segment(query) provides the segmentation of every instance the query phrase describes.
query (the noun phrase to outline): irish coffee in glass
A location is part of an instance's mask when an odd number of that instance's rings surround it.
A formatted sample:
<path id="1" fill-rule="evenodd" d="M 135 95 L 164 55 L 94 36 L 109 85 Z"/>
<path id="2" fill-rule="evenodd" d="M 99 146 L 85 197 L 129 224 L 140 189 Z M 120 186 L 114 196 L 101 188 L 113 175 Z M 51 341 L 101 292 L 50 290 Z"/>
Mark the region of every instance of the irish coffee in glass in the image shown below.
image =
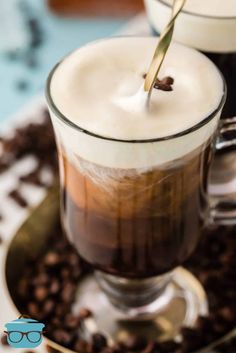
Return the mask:
<path id="1" fill-rule="evenodd" d="M 222 76 L 215 65 L 208 58 L 196 51 L 178 44 L 172 44 L 160 72 L 159 78 L 171 77 L 173 84 L 169 91 L 154 88 L 148 109 L 146 103 L 146 94 L 143 89 L 144 80 L 158 39 L 151 37 L 141 38 L 121 37 L 94 42 L 72 53 L 56 66 L 48 78 L 47 99 L 56 136 L 59 156 L 62 209 L 62 219 L 66 234 L 82 258 L 96 270 L 99 283 L 113 304 L 129 317 L 155 314 L 172 300 L 176 293 L 169 284 L 175 282 L 186 300 L 186 308 L 191 307 L 186 324 L 192 322 L 199 313 L 204 314 L 200 307 L 206 308 L 201 290 L 197 291 L 194 280 L 175 275 L 176 270 L 193 252 L 201 236 L 202 229 L 209 221 L 211 209 L 207 192 L 208 177 L 221 113 L 225 100 L 225 85 Z"/>

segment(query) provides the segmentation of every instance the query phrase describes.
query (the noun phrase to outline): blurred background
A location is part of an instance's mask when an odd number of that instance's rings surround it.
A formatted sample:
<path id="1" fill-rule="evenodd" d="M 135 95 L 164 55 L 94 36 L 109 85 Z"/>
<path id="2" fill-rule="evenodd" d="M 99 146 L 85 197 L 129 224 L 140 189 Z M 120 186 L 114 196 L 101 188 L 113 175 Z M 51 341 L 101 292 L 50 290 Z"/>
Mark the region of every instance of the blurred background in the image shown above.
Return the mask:
<path id="1" fill-rule="evenodd" d="M 0 123 L 5 121 L 34 96 L 43 92 L 45 81 L 49 71 L 58 60 L 72 50 L 92 40 L 111 35 L 118 31 L 130 18 L 143 10 L 143 0 L 121 0 L 117 1 L 103 0 L 5 0 L 0 2 L 0 94 L 1 98 L 0 113 Z"/>

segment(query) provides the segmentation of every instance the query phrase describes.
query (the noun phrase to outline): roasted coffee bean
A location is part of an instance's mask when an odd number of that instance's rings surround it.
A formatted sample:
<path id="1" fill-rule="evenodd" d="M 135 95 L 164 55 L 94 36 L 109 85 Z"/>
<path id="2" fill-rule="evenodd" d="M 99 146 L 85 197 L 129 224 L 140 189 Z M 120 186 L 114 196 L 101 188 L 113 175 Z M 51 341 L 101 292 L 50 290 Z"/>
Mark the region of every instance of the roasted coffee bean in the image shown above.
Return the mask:
<path id="1" fill-rule="evenodd" d="M 28 204 L 24 197 L 23 197 L 17 189 L 13 189 L 8 195 L 9 195 L 9 197 L 13 199 L 17 204 L 23 208 L 29 207 L 28 206 Z"/>
<path id="2" fill-rule="evenodd" d="M 73 340 L 73 336 L 69 333 L 66 331 L 62 329 L 57 329 L 50 333 L 55 341 L 60 344 L 66 347 L 70 345 Z"/>
<path id="3" fill-rule="evenodd" d="M 66 268 L 62 268 L 61 273 L 62 278 L 67 280 L 69 278 L 72 276 L 72 269 Z"/>
<path id="4" fill-rule="evenodd" d="M 79 317 L 72 314 L 67 314 L 69 315 L 66 315 L 64 323 L 65 327 L 69 329 L 78 329 L 80 325 L 80 321 L 81 321 Z"/>
<path id="5" fill-rule="evenodd" d="M 69 306 L 67 302 L 67 304 L 63 303 L 59 303 L 61 304 L 56 306 L 58 307 L 55 308 L 55 313 L 57 317 L 62 318 L 62 316 L 64 321 L 64 316 L 67 315 L 70 310 L 70 306 Z"/>
<path id="6" fill-rule="evenodd" d="M 88 353 L 88 342 L 87 342 L 83 340 L 77 340 L 76 343 L 75 343 L 73 348 L 75 352 L 82 353 Z"/>
<path id="7" fill-rule="evenodd" d="M 218 317 L 223 317 L 221 318 L 228 322 L 236 322 L 236 310 L 231 308 L 227 306 L 226 306 L 222 308 L 216 313 L 220 316 Z"/>
<path id="8" fill-rule="evenodd" d="M 18 292 L 20 296 L 24 299 L 26 299 L 28 296 L 29 280 L 28 278 L 22 278 L 20 282 L 19 283 L 18 288 Z"/>
<path id="9" fill-rule="evenodd" d="M 1 344 L 4 346 L 8 346 L 7 338 L 7 334 L 2 334 L 1 337 Z"/>
<path id="10" fill-rule="evenodd" d="M 25 175 L 22 175 L 19 179 L 20 181 L 31 184 L 39 186 L 45 186 L 45 184 L 41 182 L 40 175 L 40 170 L 36 169 L 36 170 Z"/>
<path id="11" fill-rule="evenodd" d="M 6 171 L 7 169 L 8 167 L 9 169 L 10 163 L 5 161 L 0 160 L 0 173 L 2 173 Z"/>
<path id="12" fill-rule="evenodd" d="M 79 312 L 79 318 L 82 320 L 86 319 L 93 316 L 92 311 L 87 308 L 81 308 Z"/>
<path id="13" fill-rule="evenodd" d="M 49 316 L 47 315 L 51 314 L 55 307 L 55 304 L 53 300 L 49 299 L 47 299 L 43 305 L 42 312 L 44 316 Z"/>
<path id="14" fill-rule="evenodd" d="M 51 322 L 54 328 L 55 325 L 55 327 L 60 328 L 63 326 L 63 322 L 56 316 L 57 317 L 53 317 L 51 320 Z"/>
<path id="15" fill-rule="evenodd" d="M 70 253 L 72 254 L 69 254 L 68 258 L 68 262 L 72 267 L 76 267 L 79 266 L 79 261 L 80 263 L 78 255 L 74 253 Z"/>
<path id="16" fill-rule="evenodd" d="M 45 256 L 44 261 L 45 265 L 50 267 L 51 265 L 52 267 L 57 265 L 60 264 L 60 256 L 55 252 L 50 252 Z"/>
<path id="17" fill-rule="evenodd" d="M 48 296 L 48 289 L 44 286 L 38 286 L 34 291 L 34 296 L 36 300 L 40 302 L 45 300 Z"/>
<path id="18" fill-rule="evenodd" d="M 136 351 L 142 350 L 147 346 L 147 342 L 146 338 L 140 336 L 134 335 L 132 335 L 128 337 L 128 339 L 124 342 L 123 343 L 124 345 L 127 350 Z"/>
<path id="19" fill-rule="evenodd" d="M 28 305 L 28 310 L 29 314 L 33 317 L 31 318 L 38 318 L 38 316 L 40 312 L 40 310 L 38 306 L 35 302 L 30 302 Z"/>
<path id="20" fill-rule="evenodd" d="M 159 80 L 157 79 L 154 85 L 154 88 L 164 91 L 171 91 L 173 90 L 172 86 L 174 82 L 174 79 L 170 77 L 166 77 L 161 80 Z"/>
<path id="21" fill-rule="evenodd" d="M 60 284 L 58 280 L 57 279 L 53 279 L 51 283 L 49 289 L 50 294 L 53 295 L 57 294 L 60 290 Z"/>
<path id="22" fill-rule="evenodd" d="M 173 78 L 168 76 L 169 77 L 165 77 L 162 79 L 157 79 L 154 85 L 154 88 L 164 91 L 171 91 L 173 90 L 172 85 L 174 84 L 174 80 Z M 143 78 L 146 79 L 147 75 L 148 74 L 143 74 Z"/>
<path id="23" fill-rule="evenodd" d="M 107 340 L 105 336 L 99 333 L 96 333 L 92 335 L 92 351 L 95 352 L 101 352 L 107 345 Z"/>
<path id="24" fill-rule="evenodd" d="M 69 303 L 73 301 L 75 293 L 76 287 L 74 284 L 68 282 L 68 283 L 65 284 L 62 289 L 61 296 L 64 303 Z"/>
<path id="25" fill-rule="evenodd" d="M 43 273 L 39 273 L 32 281 L 33 285 L 38 286 L 47 286 L 49 284 L 50 280 L 50 278 L 46 272 L 41 272 Z"/>

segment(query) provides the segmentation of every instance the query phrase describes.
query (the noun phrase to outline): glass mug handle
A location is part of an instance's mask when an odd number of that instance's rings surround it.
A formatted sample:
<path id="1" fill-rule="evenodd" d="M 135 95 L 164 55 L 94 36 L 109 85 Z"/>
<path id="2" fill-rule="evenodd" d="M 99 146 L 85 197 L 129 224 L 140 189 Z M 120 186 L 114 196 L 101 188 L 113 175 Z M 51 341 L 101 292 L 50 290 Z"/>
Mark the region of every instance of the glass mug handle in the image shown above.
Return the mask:
<path id="1" fill-rule="evenodd" d="M 236 197 L 234 194 L 234 198 L 230 199 L 226 199 L 224 195 L 222 195 L 223 197 L 216 196 L 212 195 L 210 198 L 211 205 L 210 212 L 210 223 L 218 225 L 236 225 Z M 215 144 L 216 151 L 221 152 L 230 148 L 236 147 L 236 117 L 226 119 L 222 119 L 219 130 L 219 134 Z"/>

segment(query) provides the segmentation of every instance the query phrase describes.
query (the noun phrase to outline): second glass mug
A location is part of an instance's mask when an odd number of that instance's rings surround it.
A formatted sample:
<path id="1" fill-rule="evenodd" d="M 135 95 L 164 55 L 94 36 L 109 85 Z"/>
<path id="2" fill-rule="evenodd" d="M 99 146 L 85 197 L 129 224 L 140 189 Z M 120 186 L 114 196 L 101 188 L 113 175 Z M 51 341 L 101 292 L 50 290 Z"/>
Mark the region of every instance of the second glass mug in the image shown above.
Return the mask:
<path id="1" fill-rule="evenodd" d="M 50 84 L 57 65 L 49 76 L 46 95 L 56 137 L 59 157 L 61 196 L 62 219 L 66 234 L 77 250 L 80 256 L 96 270 L 96 276 L 100 286 L 114 306 L 128 318 L 143 318 L 155 316 L 169 300 L 166 294 L 166 288 L 175 275 L 175 268 L 180 265 L 192 254 L 201 236 L 202 229 L 210 223 L 232 224 L 236 222 L 236 208 L 233 200 L 212 203 L 207 193 L 208 176 L 215 149 L 223 149 L 236 144 L 236 140 L 227 139 L 227 132 L 235 129 L 234 118 L 220 123 L 220 116 L 226 97 L 226 87 L 220 103 L 212 113 L 206 112 L 206 118 L 195 126 L 172 136 L 149 140 L 128 141 L 104 137 L 82 129 L 61 113 L 53 101 L 50 90 Z M 159 155 L 159 161 L 157 166 L 156 159 Z"/>

